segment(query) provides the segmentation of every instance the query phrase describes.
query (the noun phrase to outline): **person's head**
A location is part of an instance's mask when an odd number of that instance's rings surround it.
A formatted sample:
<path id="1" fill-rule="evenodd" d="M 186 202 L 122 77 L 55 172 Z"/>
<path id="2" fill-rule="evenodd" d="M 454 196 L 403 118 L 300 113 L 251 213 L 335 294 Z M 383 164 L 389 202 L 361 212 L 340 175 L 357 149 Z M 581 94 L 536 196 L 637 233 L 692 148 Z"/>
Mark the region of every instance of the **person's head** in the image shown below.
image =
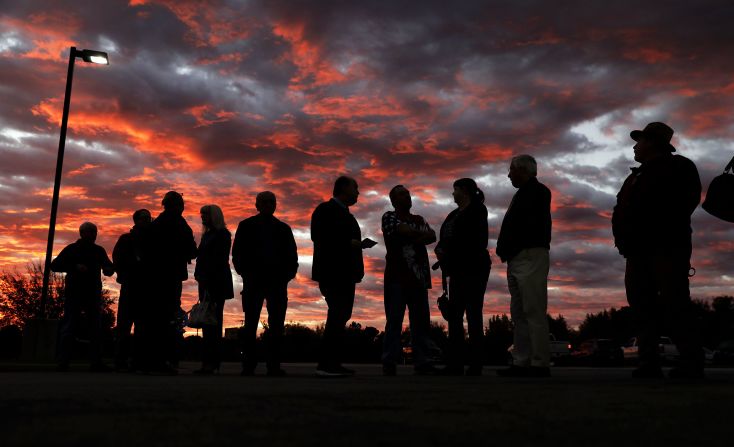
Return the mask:
<path id="1" fill-rule="evenodd" d="M 348 206 L 354 205 L 357 202 L 359 193 L 358 185 L 355 179 L 347 176 L 341 176 L 334 182 L 333 197 L 338 199 L 343 203 Z"/>
<path id="2" fill-rule="evenodd" d="M 409 211 L 412 207 L 412 199 L 409 190 L 405 186 L 401 185 L 396 185 L 390 190 L 389 194 L 390 200 L 392 205 L 396 211 Z"/>
<path id="3" fill-rule="evenodd" d="M 264 191 L 257 194 L 256 199 L 256 208 L 259 213 L 265 216 L 272 216 L 276 210 L 277 206 L 277 200 L 275 194 L 269 191 Z"/>
<path id="4" fill-rule="evenodd" d="M 165 210 L 179 214 L 182 214 L 184 210 L 184 201 L 182 195 L 175 191 L 170 191 L 165 194 L 163 199 L 162 204 Z"/>
<path id="5" fill-rule="evenodd" d="M 524 154 L 513 157 L 512 161 L 511 161 L 508 175 L 514 187 L 519 188 L 527 183 L 532 178 L 537 176 L 537 163 L 534 157 Z"/>
<path id="6" fill-rule="evenodd" d="M 630 137 L 637 143 L 633 146 L 635 162 L 644 163 L 657 157 L 664 154 L 676 151 L 675 147 L 670 144 L 674 130 L 664 123 L 658 122 L 649 123 L 643 130 L 634 130 L 630 133 Z"/>
<path id="7" fill-rule="evenodd" d="M 475 181 L 470 178 L 462 178 L 455 181 L 453 184 L 454 191 L 453 192 L 454 201 L 461 209 L 473 202 L 484 203 L 484 194 L 478 187 Z"/>
<path id="8" fill-rule="evenodd" d="M 96 225 L 90 222 L 85 222 L 80 225 L 79 230 L 80 237 L 83 241 L 95 243 L 98 231 Z"/>
<path id="9" fill-rule="evenodd" d="M 144 227 L 151 223 L 152 217 L 150 211 L 146 209 L 139 209 L 134 212 L 132 216 L 133 220 L 135 226 Z"/>
<path id="10" fill-rule="evenodd" d="M 226 226 L 222 210 L 218 205 L 206 205 L 200 208 L 200 214 L 205 232 L 212 230 L 226 229 Z"/>

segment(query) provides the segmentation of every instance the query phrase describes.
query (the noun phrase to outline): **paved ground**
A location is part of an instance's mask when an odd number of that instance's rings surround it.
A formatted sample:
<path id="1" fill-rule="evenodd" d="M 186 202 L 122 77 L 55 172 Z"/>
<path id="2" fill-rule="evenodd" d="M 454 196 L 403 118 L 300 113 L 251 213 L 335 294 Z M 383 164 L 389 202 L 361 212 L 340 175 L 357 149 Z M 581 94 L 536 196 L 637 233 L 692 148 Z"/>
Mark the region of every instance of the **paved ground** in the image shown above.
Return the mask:
<path id="1" fill-rule="evenodd" d="M 551 379 L 502 379 L 489 367 L 483 377 L 415 377 L 407 367 L 396 377 L 382 377 L 379 365 L 356 366 L 358 376 L 347 379 L 324 379 L 313 376 L 313 365 L 284 365 L 290 374 L 287 378 L 239 377 L 237 364 L 227 364 L 219 376 L 199 377 L 189 374 L 198 365 L 186 364 L 178 377 L 155 377 L 125 374 L 91 374 L 81 366 L 65 374 L 35 366 L 0 364 L 0 446 L 80 445 L 111 446 L 170 445 L 183 446 L 330 445 L 355 446 L 414 445 L 533 445 L 613 446 L 626 445 L 732 445 L 732 424 L 734 420 L 734 369 L 710 369 L 706 381 L 698 383 L 661 380 L 639 382 L 629 379 L 630 369 L 555 368 Z"/>

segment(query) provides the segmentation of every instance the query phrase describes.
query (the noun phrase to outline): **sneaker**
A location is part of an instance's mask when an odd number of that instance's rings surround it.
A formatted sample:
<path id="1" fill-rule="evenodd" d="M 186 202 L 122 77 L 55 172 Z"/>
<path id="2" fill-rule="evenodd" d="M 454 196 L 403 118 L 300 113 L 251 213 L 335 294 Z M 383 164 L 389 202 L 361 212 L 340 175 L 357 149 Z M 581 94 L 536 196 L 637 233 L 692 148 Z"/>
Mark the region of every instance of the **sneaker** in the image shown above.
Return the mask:
<path id="1" fill-rule="evenodd" d="M 56 367 L 56 371 L 61 372 L 68 372 L 69 368 L 69 364 L 67 363 L 58 363 Z"/>
<path id="2" fill-rule="evenodd" d="M 548 367 L 541 367 L 531 366 L 528 371 L 528 377 L 539 378 L 544 378 L 551 377 L 550 368 Z"/>
<path id="3" fill-rule="evenodd" d="M 352 376 L 356 374 L 356 371 L 345 367 L 340 364 L 339 364 L 335 366 L 336 369 L 342 373 L 348 376 Z"/>
<path id="4" fill-rule="evenodd" d="M 507 368 L 501 369 L 496 371 L 497 375 L 501 377 L 528 377 L 530 368 L 528 367 L 522 367 L 513 365 Z"/>
<path id="5" fill-rule="evenodd" d="M 671 369 L 668 373 L 668 377 L 671 379 L 688 379 L 697 380 L 704 379 L 705 375 L 703 369 L 699 367 L 691 367 L 679 366 Z"/>
<path id="6" fill-rule="evenodd" d="M 347 377 L 350 375 L 343 371 L 341 365 L 318 365 L 316 371 L 316 375 L 320 377 L 331 378 L 343 377 Z"/>
<path id="7" fill-rule="evenodd" d="M 637 379 L 662 379 L 664 376 L 661 368 L 653 366 L 645 366 L 636 368 L 632 372 L 632 378 Z"/>
<path id="8" fill-rule="evenodd" d="M 158 376 L 174 376 L 178 375 L 178 370 L 170 365 L 165 365 L 163 366 L 159 366 L 154 368 L 150 368 L 145 374 L 149 375 Z"/>
<path id="9" fill-rule="evenodd" d="M 202 368 L 193 371 L 193 374 L 198 375 L 212 375 L 219 371 L 218 370 L 218 369 L 207 366 L 203 366 Z"/>
<path id="10" fill-rule="evenodd" d="M 397 374 L 397 369 L 395 364 L 388 363 L 384 363 L 382 367 L 383 376 L 396 376 Z"/>
<path id="11" fill-rule="evenodd" d="M 241 371 L 240 376 L 251 376 L 255 375 L 255 367 L 245 366 L 243 366 L 243 368 Z"/>

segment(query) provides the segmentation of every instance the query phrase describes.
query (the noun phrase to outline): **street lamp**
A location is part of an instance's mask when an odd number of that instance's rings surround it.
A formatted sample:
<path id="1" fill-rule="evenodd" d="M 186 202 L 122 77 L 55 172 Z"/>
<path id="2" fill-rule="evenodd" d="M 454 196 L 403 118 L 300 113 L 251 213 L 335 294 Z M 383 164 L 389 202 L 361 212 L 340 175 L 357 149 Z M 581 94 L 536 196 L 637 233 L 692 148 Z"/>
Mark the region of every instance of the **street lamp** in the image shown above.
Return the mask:
<path id="1" fill-rule="evenodd" d="M 83 61 L 91 63 L 109 65 L 108 55 L 104 52 L 85 49 L 77 51 L 76 47 L 71 47 L 69 61 L 62 119 L 61 126 L 55 177 L 47 245 L 44 272 L 42 293 L 40 306 L 39 319 L 45 319 L 46 315 L 46 305 L 48 298 L 48 293 L 54 237 L 61 179 L 66 135 L 72 85 L 74 66 L 76 58 L 81 58 Z"/>

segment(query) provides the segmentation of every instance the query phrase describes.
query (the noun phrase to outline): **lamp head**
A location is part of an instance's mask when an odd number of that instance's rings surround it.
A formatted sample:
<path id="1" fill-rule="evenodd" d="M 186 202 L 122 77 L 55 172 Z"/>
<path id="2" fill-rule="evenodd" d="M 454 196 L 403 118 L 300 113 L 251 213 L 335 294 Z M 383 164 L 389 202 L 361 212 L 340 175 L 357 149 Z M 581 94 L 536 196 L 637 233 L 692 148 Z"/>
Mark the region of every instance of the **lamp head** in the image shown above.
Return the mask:
<path id="1" fill-rule="evenodd" d="M 98 64 L 109 65 L 109 61 L 107 53 L 99 51 L 85 49 L 83 50 L 76 50 L 76 57 L 80 57 L 86 62 Z"/>

